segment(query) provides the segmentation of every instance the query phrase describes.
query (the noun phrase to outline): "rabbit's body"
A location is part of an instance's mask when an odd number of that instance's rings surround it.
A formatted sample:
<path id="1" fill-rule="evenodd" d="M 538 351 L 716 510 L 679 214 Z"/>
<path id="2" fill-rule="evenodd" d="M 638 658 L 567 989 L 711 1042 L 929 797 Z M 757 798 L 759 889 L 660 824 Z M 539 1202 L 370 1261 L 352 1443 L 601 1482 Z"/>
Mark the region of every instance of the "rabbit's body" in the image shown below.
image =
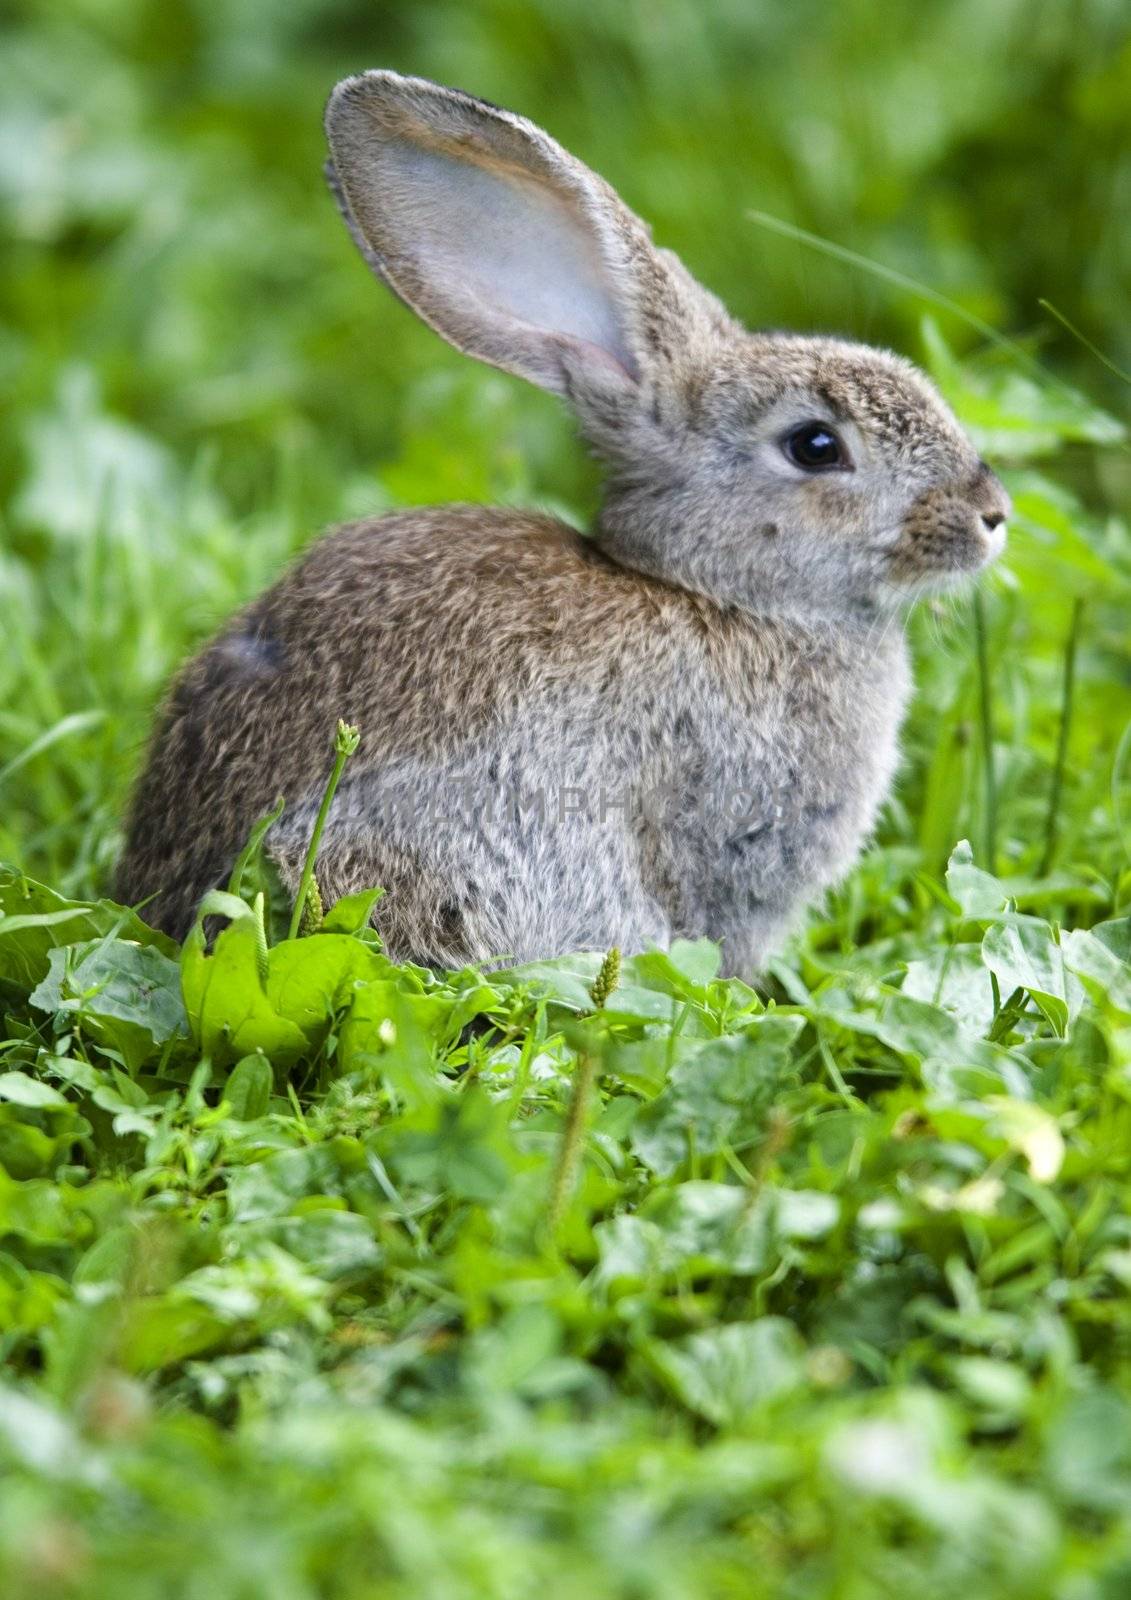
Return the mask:
<path id="1" fill-rule="evenodd" d="M 354 238 L 377 275 L 454 345 L 565 396 L 610 475 L 593 539 L 543 517 L 467 507 L 408 513 L 349 527 L 321 542 L 194 661 L 175 686 L 137 795 L 118 891 L 131 900 L 156 893 L 149 915 L 182 934 L 202 893 L 223 880 L 250 827 L 281 791 L 288 806 L 270 841 L 285 880 L 295 886 L 328 769 L 330 729 L 343 716 L 363 732 L 325 827 L 317 869 L 323 899 L 380 884 L 376 921 L 393 956 L 438 964 L 547 957 L 581 947 L 639 948 L 680 934 L 721 939 L 728 971 L 752 974 L 795 909 L 845 872 L 871 826 L 892 775 L 909 678 L 897 608 L 916 589 L 975 570 L 996 553 L 1008 500 L 935 391 L 898 357 L 831 339 L 746 333 L 595 176 L 524 119 L 425 81 L 372 72 L 338 86 L 327 113 L 335 189 Z"/>
<path id="2" fill-rule="evenodd" d="M 542 956 L 615 943 L 629 949 L 708 932 L 723 940 L 733 970 L 752 970 L 793 907 L 840 875 L 853 858 L 890 780 L 908 677 L 901 631 L 861 621 L 854 630 L 759 617 L 625 571 L 565 525 L 543 518 L 456 507 L 356 524 L 318 543 L 293 572 L 243 613 L 191 666 L 172 693 L 156 756 L 138 793 L 129 894 L 151 882 L 171 885 L 149 912 L 160 924 L 183 929 L 203 891 L 221 878 L 254 820 L 281 789 L 289 806 L 273 837 L 273 856 L 294 886 L 326 777 L 327 727 L 336 711 L 363 724 L 366 738 L 340 789 L 320 852 L 319 885 L 330 899 L 377 881 L 388 888 L 377 922 L 394 957 L 442 964 Z"/>

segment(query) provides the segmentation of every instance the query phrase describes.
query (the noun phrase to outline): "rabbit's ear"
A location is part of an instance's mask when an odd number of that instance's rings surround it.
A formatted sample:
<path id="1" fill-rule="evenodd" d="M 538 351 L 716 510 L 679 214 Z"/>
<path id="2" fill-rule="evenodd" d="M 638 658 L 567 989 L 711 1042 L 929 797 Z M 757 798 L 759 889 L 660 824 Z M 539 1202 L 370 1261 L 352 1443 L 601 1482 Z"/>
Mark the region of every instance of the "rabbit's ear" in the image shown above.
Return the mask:
<path id="1" fill-rule="evenodd" d="M 352 233 L 369 264 L 405 303 L 455 347 L 561 394 L 591 386 L 604 390 L 635 387 L 649 363 L 648 327 L 657 320 L 644 309 L 672 279 L 642 225 L 603 182 L 526 119 L 427 81 L 375 70 L 339 83 L 327 107 L 326 127 L 332 155 L 329 177 Z"/>

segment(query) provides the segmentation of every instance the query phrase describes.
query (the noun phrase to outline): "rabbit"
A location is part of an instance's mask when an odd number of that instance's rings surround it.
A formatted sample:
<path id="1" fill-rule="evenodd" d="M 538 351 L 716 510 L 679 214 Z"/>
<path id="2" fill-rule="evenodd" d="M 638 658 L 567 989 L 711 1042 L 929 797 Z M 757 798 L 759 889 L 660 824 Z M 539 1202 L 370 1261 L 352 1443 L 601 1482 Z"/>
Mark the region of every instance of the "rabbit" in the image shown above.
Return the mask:
<path id="1" fill-rule="evenodd" d="M 846 874 L 870 832 L 893 777 L 910 678 L 902 621 L 907 601 L 978 571 L 1001 552 L 1010 500 L 928 379 L 895 354 L 835 338 L 745 330 L 599 178 L 524 117 L 430 81 L 378 69 L 341 81 L 327 103 L 328 178 L 353 238 L 376 277 L 455 348 L 563 397 L 608 476 L 590 536 L 542 514 L 469 505 L 401 512 L 348 525 L 319 542 L 196 657 L 171 689 L 134 801 L 116 890 L 168 933 L 183 936 L 205 891 L 223 881 L 250 828 L 281 791 L 287 809 L 270 836 L 272 858 L 293 893 L 325 783 L 335 720 L 355 722 L 363 735 L 330 811 L 316 867 L 323 900 L 380 884 L 374 923 L 391 958 L 439 968 L 536 960 L 614 944 L 627 953 L 705 935 L 721 944 L 724 974 L 755 977 L 804 907 Z"/>

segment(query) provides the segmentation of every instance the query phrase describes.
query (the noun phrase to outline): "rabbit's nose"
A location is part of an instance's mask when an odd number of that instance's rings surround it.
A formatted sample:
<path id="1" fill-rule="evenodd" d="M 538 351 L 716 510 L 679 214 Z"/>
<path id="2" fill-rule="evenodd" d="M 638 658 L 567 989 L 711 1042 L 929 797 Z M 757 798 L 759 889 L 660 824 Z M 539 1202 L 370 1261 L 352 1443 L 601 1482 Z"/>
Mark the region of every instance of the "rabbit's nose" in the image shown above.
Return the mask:
<path id="1" fill-rule="evenodd" d="M 1008 493 L 998 477 L 984 460 L 980 460 L 974 482 L 972 486 L 981 519 L 988 531 L 994 531 L 1006 521 L 1012 509 L 1012 504 Z"/>

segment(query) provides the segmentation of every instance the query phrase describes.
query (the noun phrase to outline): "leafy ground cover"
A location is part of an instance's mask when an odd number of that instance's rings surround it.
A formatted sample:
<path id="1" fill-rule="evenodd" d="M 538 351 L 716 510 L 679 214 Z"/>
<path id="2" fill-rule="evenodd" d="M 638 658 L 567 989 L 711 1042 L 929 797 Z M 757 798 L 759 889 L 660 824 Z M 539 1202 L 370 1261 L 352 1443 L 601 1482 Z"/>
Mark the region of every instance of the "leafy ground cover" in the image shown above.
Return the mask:
<path id="1" fill-rule="evenodd" d="M 0 375 L 10 424 L 0 435 L 0 873 L 0 1593 L 15 1600 L 370 1600 L 580 1599 L 1121 1600 L 1131 1584 L 1131 969 L 1128 758 L 1131 751 L 1131 460 L 1125 436 L 1129 29 L 1119 0 L 1035 7 L 1026 0 L 902 0 L 820 5 L 427 0 L 378 10 L 340 0 L 174 7 L 151 0 L 18 0 L 0 29 Z M 596 485 L 552 402 L 454 357 L 370 285 L 321 190 L 319 110 L 341 74 L 378 63 L 423 72 L 530 112 L 601 169 L 751 325 L 830 326 L 920 355 L 1008 484 L 1016 504 L 1006 559 L 975 593 L 920 607 L 911 624 L 918 685 L 898 787 L 871 852 L 753 989 L 719 981 L 708 944 L 625 959 L 614 984 L 601 951 L 517 973 L 432 973 L 388 964 L 352 901 L 297 938 L 255 909 L 265 872 L 254 851 L 211 911 L 219 937 L 175 948 L 105 893 L 124 801 L 161 685 L 187 653 L 323 524 L 385 507 L 456 498 L 546 506 L 584 523 Z M 879 262 L 879 269 L 798 241 L 795 223 Z M 1100 347 L 1098 359 L 1038 297 Z"/>
<path id="2" fill-rule="evenodd" d="M 777 1003 L 717 974 L 717 950 L 706 941 L 617 962 L 592 954 L 488 976 L 391 966 L 374 942 L 363 896 L 331 908 L 319 931 L 268 946 L 254 902 L 219 894 L 205 907 L 223 929 L 209 948 L 198 928 L 180 953 L 122 907 L 68 901 L 12 871 L 0 875 L 0 989 L 7 1014 L 0 1084 L 0 1321 L 7 1374 L 0 1396 L 0 1570 L 6 1595 L 395 1596 L 882 1596 L 1118 1596 L 1131 1578 L 1131 1178 L 1131 918 L 1067 932 L 1027 910 L 960 845 L 941 884 L 909 876 L 889 859 L 885 899 L 914 903 L 921 955 L 896 969 L 880 941 L 846 964 L 815 940 L 786 972 Z"/>

